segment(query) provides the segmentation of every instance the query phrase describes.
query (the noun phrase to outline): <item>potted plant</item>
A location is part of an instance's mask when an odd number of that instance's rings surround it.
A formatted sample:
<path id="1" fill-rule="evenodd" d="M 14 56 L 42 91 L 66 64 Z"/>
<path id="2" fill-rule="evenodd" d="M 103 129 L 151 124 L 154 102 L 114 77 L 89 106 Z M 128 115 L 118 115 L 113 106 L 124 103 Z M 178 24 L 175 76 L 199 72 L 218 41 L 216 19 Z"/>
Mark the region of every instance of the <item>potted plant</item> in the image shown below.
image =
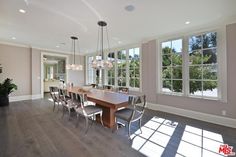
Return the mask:
<path id="1" fill-rule="evenodd" d="M 16 85 L 13 83 L 12 82 L 13 80 L 8 78 L 4 80 L 3 83 L 0 83 L 0 106 L 5 106 L 9 105 L 9 94 L 13 92 L 15 90 L 17 90 L 17 85 Z"/>

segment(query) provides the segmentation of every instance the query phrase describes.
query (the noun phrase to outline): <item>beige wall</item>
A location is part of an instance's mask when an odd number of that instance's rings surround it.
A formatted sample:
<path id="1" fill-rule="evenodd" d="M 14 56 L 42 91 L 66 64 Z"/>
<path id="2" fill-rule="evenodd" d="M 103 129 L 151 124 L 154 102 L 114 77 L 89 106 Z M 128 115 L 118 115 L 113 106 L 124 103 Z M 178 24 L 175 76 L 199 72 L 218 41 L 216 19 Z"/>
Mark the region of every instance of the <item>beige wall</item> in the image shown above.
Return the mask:
<path id="1" fill-rule="evenodd" d="M 6 78 L 8 77 L 13 79 L 14 81 L 18 86 L 18 90 L 10 95 L 13 96 L 37 95 L 41 94 L 41 52 L 60 54 L 62 53 L 46 51 L 38 49 L 34 49 L 25 47 L 19 47 L 10 45 L 6 45 L 0 44 L 0 65 L 1 63 L 3 68 L 3 72 L 4 73 L 0 74 L 0 81 L 2 81 Z M 78 71 L 68 71 L 68 81 L 72 82 L 76 85 L 84 85 L 84 72 Z M 79 56 L 76 56 L 76 62 L 81 61 L 83 65 L 84 63 L 84 57 L 79 58 Z M 71 55 L 65 54 L 64 55 L 69 55 L 69 60 L 71 60 Z"/>
<path id="2" fill-rule="evenodd" d="M 236 63 L 235 58 L 236 60 L 236 24 L 231 24 L 226 27 L 227 53 L 227 81 L 228 85 L 227 90 L 228 102 L 224 103 L 220 101 L 202 99 L 196 98 L 192 98 L 177 96 L 173 96 L 160 94 L 156 94 L 157 92 L 157 88 L 158 84 L 157 83 L 158 77 L 156 73 L 158 68 L 157 62 L 157 58 L 156 54 L 159 53 L 156 44 L 155 40 L 148 42 L 142 45 L 142 56 L 143 60 L 142 78 L 143 82 L 142 87 L 143 87 L 142 92 L 146 94 L 148 101 L 154 103 L 184 109 L 205 113 L 222 116 L 222 110 L 226 110 L 226 117 L 228 117 L 236 119 L 236 97 L 235 93 L 236 87 L 236 70 L 235 72 Z"/>
<path id="3" fill-rule="evenodd" d="M 0 74 L 0 82 L 7 78 L 10 78 L 14 80 L 14 83 L 18 85 L 18 90 L 10 95 L 16 96 L 23 95 L 31 95 L 31 53 L 29 48 L 18 47 L 12 46 L 8 46 L 0 44 L 0 64 L 2 64 L 3 69 L 3 73 Z"/>

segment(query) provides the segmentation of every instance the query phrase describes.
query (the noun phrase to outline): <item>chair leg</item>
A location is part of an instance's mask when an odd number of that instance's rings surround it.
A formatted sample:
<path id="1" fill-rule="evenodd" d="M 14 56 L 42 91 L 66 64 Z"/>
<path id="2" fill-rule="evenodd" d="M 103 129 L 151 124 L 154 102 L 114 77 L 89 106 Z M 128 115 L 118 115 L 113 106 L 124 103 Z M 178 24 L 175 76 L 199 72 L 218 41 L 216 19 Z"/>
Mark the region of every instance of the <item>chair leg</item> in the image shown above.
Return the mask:
<path id="1" fill-rule="evenodd" d="M 56 104 L 55 105 L 55 101 L 54 100 L 53 112 L 54 112 Z"/>
<path id="2" fill-rule="evenodd" d="M 130 129 L 131 123 L 129 121 L 128 126 L 128 136 L 130 139 Z"/>
<path id="3" fill-rule="evenodd" d="M 85 134 L 87 134 L 89 127 L 89 123 L 88 125 L 89 121 L 88 123 L 88 118 L 89 117 L 85 116 L 86 124 L 86 129 Z"/>
<path id="4" fill-rule="evenodd" d="M 64 117 L 65 111 L 65 107 L 63 105 L 62 107 L 62 119 Z"/>
<path id="5" fill-rule="evenodd" d="M 71 110 L 72 109 L 68 108 L 69 113 L 69 117 L 68 120 L 70 120 L 71 116 Z"/>
<path id="6" fill-rule="evenodd" d="M 77 114 L 77 118 L 76 127 L 77 129 L 79 122 L 79 116 L 81 115 Z"/>
<path id="7" fill-rule="evenodd" d="M 102 125 L 103 126 L 104 126 L 102 116 L 102 111 L 100 114 L 100 121 Z"/>
<path id="8" fill-rule="evenodd" d="M 59 112 L 60 102 L 57 102 L 57 112 Z"/>
<path id="9" fill-rule="evenodd" d="M 141 133 L 142 133 L 142 132 L 141 125 L 142 127 L 141 123 L 141 119 L 139 119 L 139 125 Z"/>

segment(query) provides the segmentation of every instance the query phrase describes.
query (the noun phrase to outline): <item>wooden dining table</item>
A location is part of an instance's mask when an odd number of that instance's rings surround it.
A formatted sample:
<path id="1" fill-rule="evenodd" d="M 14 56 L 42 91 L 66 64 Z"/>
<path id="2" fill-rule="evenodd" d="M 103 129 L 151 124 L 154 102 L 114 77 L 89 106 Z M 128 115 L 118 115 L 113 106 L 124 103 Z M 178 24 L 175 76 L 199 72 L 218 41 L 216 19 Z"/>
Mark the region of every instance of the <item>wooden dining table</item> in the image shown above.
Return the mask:
<path id="1" fill-rule="evenodd" d="M 113 128 L 115 125 L 115 112 L 120 108 L 129 106 L 128 105 L 128 98 L 129 96 L 127 94 L 119 93 L 111 91 L 105 90 L 96 89 L 92 89 L 88 92 L 82 92 L 80 87 L 71 87 L 66 89 L 68 90 L 66 91 L 78 94 L 85 93 L 87 96 L 88 101 L 91 101 L 95 103 L 95 104 L 103 109 L 103 117 L 102 115 L 104 125 L 109 128 Z M 97 117 L 97 120 L 99 120 L 99 117 Z"/>

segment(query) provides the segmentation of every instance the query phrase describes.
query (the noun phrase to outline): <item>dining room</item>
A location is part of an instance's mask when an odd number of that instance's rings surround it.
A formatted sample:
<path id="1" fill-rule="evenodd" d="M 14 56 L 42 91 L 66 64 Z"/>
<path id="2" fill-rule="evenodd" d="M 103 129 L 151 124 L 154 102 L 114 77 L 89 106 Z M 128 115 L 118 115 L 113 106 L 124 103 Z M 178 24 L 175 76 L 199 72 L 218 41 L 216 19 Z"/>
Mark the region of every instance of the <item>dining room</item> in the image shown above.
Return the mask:
<path id="1" fill-rule="evenodd" d="M 235 156 L 236 149 L 236 98 L 234 93 L 236 86 L 235 62 L 236 54 L 236 19 L 235 0 L 219 0 L 147 1 L 131 0 L 127 1 L 109 0 L 94 1 L 90 0 L 49 1 L 31 0 L 0 0 L 0 157 L 22 156 L 31 157 L 73 157 L 78 156 L 85 157 L 89 156 L 108 157 L 138 156 L 159 157 L 214 157 Z"/>

